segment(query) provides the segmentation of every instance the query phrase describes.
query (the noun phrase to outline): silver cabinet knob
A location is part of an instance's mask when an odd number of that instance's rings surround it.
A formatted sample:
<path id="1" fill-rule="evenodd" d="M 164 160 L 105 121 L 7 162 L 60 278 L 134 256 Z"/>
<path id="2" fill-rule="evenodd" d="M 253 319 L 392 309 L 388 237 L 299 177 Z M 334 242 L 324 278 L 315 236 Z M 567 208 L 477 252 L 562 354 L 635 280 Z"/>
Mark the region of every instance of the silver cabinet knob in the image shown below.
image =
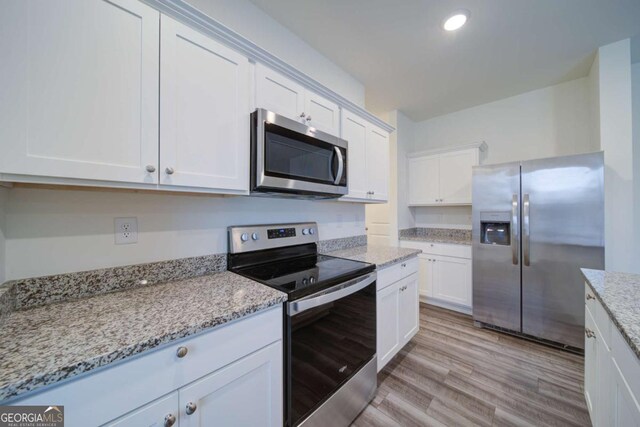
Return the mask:
<path id="1" fill-rule="evenodd" d="M 173 167 L 167 167 L 165 170 L 166 174 L 170 175 L 174 174 L 175 171 Z"/>
<path id="2" fill-rule="evenodd" d="M 595 332 L 589 329 L 590 328 L 585 328 L 585 334 L 587 337 L 588 338 L 596 338 Z"/>
<path id="3" fill-rule="evenodd" d="M 178 358 L 182 358 L 186 356 L 188 352 L 188 348 L 184 346 L 179 346 L 181 347 L 178 347 L 176 354 Z"/>
<path id="4" fill-rule="evenodd" d="M 401 267 L 405 268 L 403 267 L 406 267 L 406 263 L 402 263 L 401 266 Z"/>
<path id="5" fill-rule="evenodd" d="M 587 292 L 586 299 L 587 300 L 595 299 L 596 298 L 592 295 L 588 293 Z"/>
<path id="6" fill-rule="evenodd" d="M 301 118 L 305 118 L 306 116 L 307 115 L 303 112 L 302 112 L 299 117 Z"/>
<path id="7" fill-rule="evenodd" d="M 175 425 L 176 419 L 175 415 L 171 414 L 167 414 L 165 417 L 164 427 L 171 427 Z"/>
<path id="8" fill-rule="evenodd" d="M 156 171 L 156 167 L 153 165 L 147 165 L 145 169 L 146 169 L 147 172 L 152 173 Z"/>
<path id="9" fill-rule="evenodd" d="M 242 233 L 241 236 L 241 241 L 244 242 L 248 241 L 249 239 L 249 234 L 247 233 Z"/>
<path id="10" fill-rule="evenodd" d="M 188 402 L 186 406 L 186 414 L 189 415 L 190 415 L 196 412 L 197 406 L 194 402 Z"/>
<path id="11" fill-rule="evenodd" d="M 311 121 L 312 120 L 311 116 L 307 116 L 306 119 L 306 121 Z"/>

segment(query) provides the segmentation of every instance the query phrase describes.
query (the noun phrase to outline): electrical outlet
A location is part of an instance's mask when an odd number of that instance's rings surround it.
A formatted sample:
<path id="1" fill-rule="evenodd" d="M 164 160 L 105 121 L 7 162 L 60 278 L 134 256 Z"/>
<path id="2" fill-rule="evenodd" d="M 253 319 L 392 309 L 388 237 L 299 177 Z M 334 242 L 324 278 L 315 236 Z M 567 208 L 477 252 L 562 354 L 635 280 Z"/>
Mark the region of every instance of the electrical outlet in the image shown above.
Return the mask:
<path id="1" fill-rule="evenodd" d="M 136 217 L 129 217 L 127 218 L 115 218 L 114 222 L 115 226 L 115 245 L 130 244 L 137 243 L 138 237 L 138 226 Z"/>

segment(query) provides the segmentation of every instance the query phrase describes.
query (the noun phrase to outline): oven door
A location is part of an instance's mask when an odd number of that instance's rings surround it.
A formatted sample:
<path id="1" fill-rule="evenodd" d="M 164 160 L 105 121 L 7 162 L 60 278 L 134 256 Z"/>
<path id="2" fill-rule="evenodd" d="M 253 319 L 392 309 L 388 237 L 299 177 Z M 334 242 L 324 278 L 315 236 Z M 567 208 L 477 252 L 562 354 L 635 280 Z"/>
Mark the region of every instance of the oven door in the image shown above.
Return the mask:
<path id="1" fill-rule="evenodd" d="M 301 123 L 259 108 L 252 115 L 252 191 L 285 192 L 300 194 L 312 194 L 339 197 L 347 193 L 347 142 L 334 136 L 316 130 Z"/>
<path id="2" fill-rule="evenodd" d="M 368 403 L 371 397 L 367 391 L 375 390 L 376 380 L 376 369 L 361 369 L 372 361 L 375 366 L 376 336 L 376 273 L 374 272 L 297 301 L 288 303 L 286 322 L 287 343 L 286 348 L 286 397 L 288 426 L 295 426 L 306 420 L 305 424 L 316 425 L 324 423 L 326 414 L 322 414 L 321 407 L 337 391 L 352 379 L 359 384 L 357 388 L 363 396 L 349 389 L 349 402 L 340 402 L 341 408 L 352 402 L 354 417 Z M 328 414 L 334 421 L 339 418 L 334 405 L 328 405 Z M 368 378 L 353 378 L 364 373 Z M 314 422 L 307 422 L 317 417 Z"/>

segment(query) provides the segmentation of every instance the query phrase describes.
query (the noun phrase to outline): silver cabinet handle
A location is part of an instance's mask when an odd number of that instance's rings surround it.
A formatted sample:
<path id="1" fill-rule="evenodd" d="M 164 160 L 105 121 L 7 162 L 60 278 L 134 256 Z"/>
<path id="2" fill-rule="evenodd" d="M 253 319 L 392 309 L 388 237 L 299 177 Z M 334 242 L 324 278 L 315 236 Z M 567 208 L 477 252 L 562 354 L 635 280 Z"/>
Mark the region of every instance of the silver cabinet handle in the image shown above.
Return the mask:
<path id="1" fill-rule="evenodd" d="M 184 346 L 179 346 L 181 347 L 178 347 L 176 354 L 178 358 L 182 358 L 186 356 L 188 352 L 188 348 Z"/>
<path id="2" fill-rule="evenodd" d="M 167 167 L 165 170 L 166 174 L 170 175 L 174 174 L 175 171 L 173 167 Z"/>
<path id="3" fill-rule="evenodd" d="M 167 414 L 164 419 L 165 420 L 164 425 L 164 427 L 171 427 L 175 424 L 176 420 L 176 419 L 175 415 L 171 414 Z"/>
<path id="4" fill-rule="evenodd" d="M 306 121 L 311 121 L 312 119 L 310 115 L 306 117 Z"/>
<path id="5" fill-rule="evenodd" d="M 589 329 L 590 328 L 585 328 L 585 334 L 587 337 L 588 338 L 596 338 L 595 332 Z"/>
<path id="6" fill-rule="evenodd" d="M 530 266 L 530 203 L 529 194 L 524 194 L 523 199 L 523 234 L 522 238 L 523 256 L 523 262 L 525 266 Z"/>
<path id="7" fill-rule="evenodd" d="M 337 156 L 338 160 L 338 168 L 335 179 L 334 184 L 337 185 L 340 183 L 343 174 L 344 168 L 344 160 L 340 148 L 336 146 L 334 146 L 335 154 Z"/>
<path id="8" fill-rule="evenodd" d="M 592 295 L 588 293 L 587 292 L 586 299 L 587 300 L 591 300 L 591 299 L 595 300 L 595 297 Z"/>
<path id="9" fill-rule="evenodd" d="M 298 116 L 301 118 L 305 118 L 306 116 L 307 115 L 303 112 Z"/>
<path id="10" fill-rule="evenodd" d="M 196 412 L 197 406 L 194 402 L 188 402 L 186 406 L 186 414 L 189 415 L 190 415 Z"/>
<path id="11" fill-rule="evenodd" d="M 156 171 L 156 167 L 153 165 L 147 165 L 145 169 L 146 169 L 147 172 L 152 173 Z"/>
<path id="12" fill-rule="evenodd" d="M 512 257 L 512 261 L 513 265 L 518 265 L 519 261 L 518 258 L 519 236 L 518 216 L 519 212 L 518 201 L 518 194 L 513 194 L 512 198 L 511 227 L 511 231 L 512 237 L 511 241 Z"/>

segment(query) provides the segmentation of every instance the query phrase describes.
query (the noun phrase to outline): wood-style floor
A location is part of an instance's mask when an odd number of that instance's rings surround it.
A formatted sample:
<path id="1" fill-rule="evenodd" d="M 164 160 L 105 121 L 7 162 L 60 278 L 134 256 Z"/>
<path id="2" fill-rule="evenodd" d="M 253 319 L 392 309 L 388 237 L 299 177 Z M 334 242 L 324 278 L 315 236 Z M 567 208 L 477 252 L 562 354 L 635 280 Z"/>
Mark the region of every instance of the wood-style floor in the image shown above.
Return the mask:
<path id="1" fill-rule="evenodd" d="M 420 314 L 420 331 L 414 338 L 378 375 L 378 391 L 373 401 L 354 422 L 353 426 L 531 426 L 591 426 L 583 395 L 583 357 L 500 333 L 474 327 L 471 317 L 421 303 Z"/>

